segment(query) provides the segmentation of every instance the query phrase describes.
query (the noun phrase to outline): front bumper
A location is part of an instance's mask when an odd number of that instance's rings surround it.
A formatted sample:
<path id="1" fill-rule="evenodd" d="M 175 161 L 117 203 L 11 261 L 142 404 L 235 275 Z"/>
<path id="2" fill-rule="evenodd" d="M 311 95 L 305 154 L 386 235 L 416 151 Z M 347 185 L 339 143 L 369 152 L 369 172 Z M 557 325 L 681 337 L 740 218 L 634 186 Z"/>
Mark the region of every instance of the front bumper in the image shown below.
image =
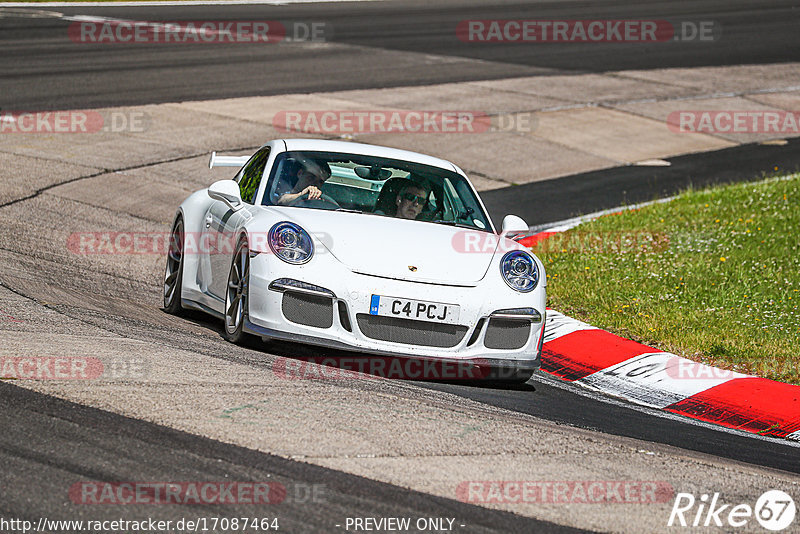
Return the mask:
<path id="1" fill-rule="evenodd" d="M 251 258 L 249 290 L 249 311 L 244 330 L 259 336 L 385 356 L 402 356 L 452 362 L 470 362 L 477 365 L 518 370 L 534 370 L 539 368 L 545 318 L 545 292 L 543 286 L 527 294 L 517 293 L 506 286 L 499 275 L 470 287 L 405 281 L 354 273 L 335 261 L 315 262 L 299 266 L 286 264 L 268 253 L 260 253 Z M 407 299 L 458 304 L 460 308 L 458 326 L 403 319 L 385 318 L 369 314 L 372 295 L 394 296 Z"/>

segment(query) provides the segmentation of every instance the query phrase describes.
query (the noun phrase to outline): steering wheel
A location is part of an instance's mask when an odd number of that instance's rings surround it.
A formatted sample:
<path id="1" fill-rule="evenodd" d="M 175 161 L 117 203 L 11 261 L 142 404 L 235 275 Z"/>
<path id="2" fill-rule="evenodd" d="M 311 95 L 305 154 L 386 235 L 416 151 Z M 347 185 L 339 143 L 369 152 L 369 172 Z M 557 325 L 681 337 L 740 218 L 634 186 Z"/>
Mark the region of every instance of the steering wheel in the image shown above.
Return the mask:
<path id="1" fill-rule="evenodd" d="M 299 198 L 288 204 L 290 206 L 305 207 L 323 209 L 337 209 L 341 207 L 336 200 L 326 194 L 322 194 L 321 198 L 315 199 Z"/>

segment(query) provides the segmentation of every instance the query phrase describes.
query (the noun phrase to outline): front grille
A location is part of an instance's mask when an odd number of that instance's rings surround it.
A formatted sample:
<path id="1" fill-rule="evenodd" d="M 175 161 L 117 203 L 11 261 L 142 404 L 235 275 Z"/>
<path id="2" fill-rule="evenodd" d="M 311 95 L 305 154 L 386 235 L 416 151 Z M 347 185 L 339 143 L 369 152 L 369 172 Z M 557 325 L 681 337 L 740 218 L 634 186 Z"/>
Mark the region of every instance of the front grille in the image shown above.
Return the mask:
<path id="1" fill-rule="evenodd" d="M 370 338 L 379 340 L 413 345 L 446 348 L 453 347 L 459 344 L 467 332 L 467 327 L 463 326 L 443 324 L 366 314 L 357 314 L 356 317 L 359 328 L 364 335 Z"/>
<path id="2" fill-rule="evenodd" d="M 296 323 L 308 326 L 323 328 L 330 328 L 333 323 L 333 300 L 330 298 L 289 291 L 285 291 L 282 300 L 282 311 L 287 320 Z"/>
<path id="3" fill-rule="evenodd" d="M 527 342 L 530 334 L 531 326 L 531 322 L 527 320 L 504 319 L 490 318 L 486 333 L 484 340 L 484 344 L 487 348 L 509 350 L 522 348 Z"/>

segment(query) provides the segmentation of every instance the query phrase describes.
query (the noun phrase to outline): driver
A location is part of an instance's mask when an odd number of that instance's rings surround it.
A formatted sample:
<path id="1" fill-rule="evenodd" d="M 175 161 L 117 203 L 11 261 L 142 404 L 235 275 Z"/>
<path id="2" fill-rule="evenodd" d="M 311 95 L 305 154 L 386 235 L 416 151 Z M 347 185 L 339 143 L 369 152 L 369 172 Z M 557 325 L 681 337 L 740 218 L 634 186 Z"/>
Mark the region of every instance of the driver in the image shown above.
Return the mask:
<path id="1" fill-rule="evenodd" d="M 322 196 L 321 186 L 331 175 L 331 169 L 326 161 L 309 159 L 303 159 L 297 162 L 296 171 L 289 173 L 289 181 L 283 179 L 278 185 L 274 194 L 277 198 L 276 205 L 289 205 L 299 199 L 311 200 L 318 199 Z"/>

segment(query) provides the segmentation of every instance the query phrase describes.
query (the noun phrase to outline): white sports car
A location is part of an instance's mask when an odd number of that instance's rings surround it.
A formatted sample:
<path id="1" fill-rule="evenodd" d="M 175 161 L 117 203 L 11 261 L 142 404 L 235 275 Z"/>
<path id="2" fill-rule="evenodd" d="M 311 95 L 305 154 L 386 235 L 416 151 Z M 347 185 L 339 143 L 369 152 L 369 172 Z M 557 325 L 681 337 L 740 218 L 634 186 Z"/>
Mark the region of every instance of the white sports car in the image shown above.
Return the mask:
<path id="1" fill-rule="evenodd" d="M 364 144 L 308 139 L 281 139 L 268 142 L 251 157 L 212 156 L 210 166 L 241 166 L 233 180 L 222 180 L 189 196 L 179 207 L 173 224 L 164 282 L 164 308 L 172 314 L 191 307 L 224 319 L 224 336 L 237 343 L 247 334 L 324 346 L 391 358 L 405 357 L 473 365 L 492 370 L 494 377 L 514 381 L 527 380 L 540 364 L 546 306 L 546 276 L 541 261 L 512 239 L 529 231 L 523 219 L 509 214 L 497 232 L 481 201 L 463 171 L 448 161 L 412 152 Z"/>

